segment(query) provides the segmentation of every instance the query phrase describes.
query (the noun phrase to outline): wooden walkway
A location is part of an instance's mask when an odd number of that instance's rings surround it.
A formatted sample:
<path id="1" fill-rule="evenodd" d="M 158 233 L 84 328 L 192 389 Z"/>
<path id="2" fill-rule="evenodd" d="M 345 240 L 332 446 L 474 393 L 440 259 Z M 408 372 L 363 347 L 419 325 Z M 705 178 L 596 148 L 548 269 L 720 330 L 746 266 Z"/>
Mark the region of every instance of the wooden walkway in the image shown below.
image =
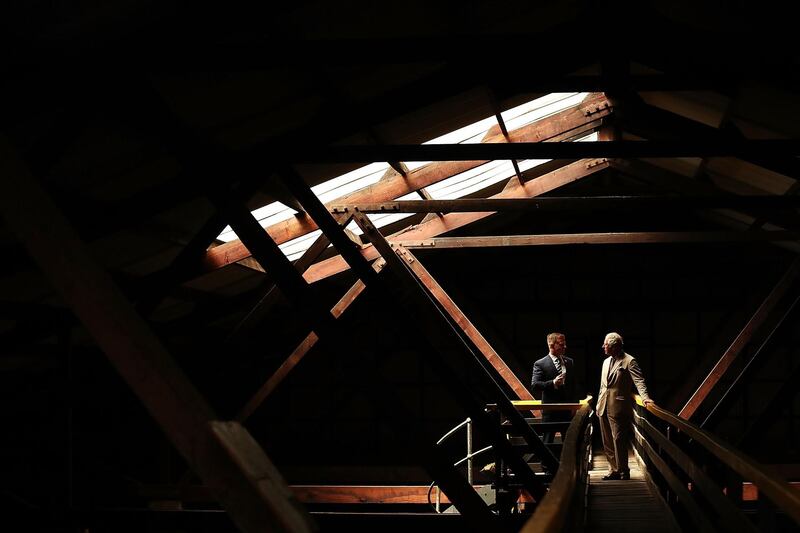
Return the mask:
<path id="1" fill-rule="evenodd" d="M 593 460 L 593 467 L 590 473 L 589 498 L 587 512 L 587 532 L 636 533 L 640 532 L 655 533 L 673 533 L 681 531 L 671 514 L 662 501 L 652 490 L 633 455 L 630 456 L 631 480 L 605 481 L 600 478 L 608 473 L 608 463 L 601 451 Z"/>

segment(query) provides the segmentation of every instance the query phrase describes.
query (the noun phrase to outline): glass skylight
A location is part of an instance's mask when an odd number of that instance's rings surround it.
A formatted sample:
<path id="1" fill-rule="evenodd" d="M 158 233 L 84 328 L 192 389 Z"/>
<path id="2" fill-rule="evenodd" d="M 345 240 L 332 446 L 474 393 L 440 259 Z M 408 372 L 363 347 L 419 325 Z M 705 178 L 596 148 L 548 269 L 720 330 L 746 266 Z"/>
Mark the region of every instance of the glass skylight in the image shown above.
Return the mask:
<path id="1" fill-rule="evenodd" d="M 455 199 L 471 194 L 514 176 L 515 172 L 510 161 L 501 160 L 488 162 L 480 166 L 425 187 L 433 199 Z M 588 93 L 553 93 L 505 111 L 501 115 L 509 132 L 578 104 L 586 97 Z M 322 202 L 326 203 L 376 183 L 391 166 L 385 162 L 377 162 L 357 169 L 329 180 L 311 188 Z M 493 116 L 428 141 L 422 144 L 457 144 L 480 143 L 492 127 L 497 125 L 497 118 Z M 296 214 L 295 210 L 278 202 L 274 202 L 252 212 L 263 228 L 290 218 Z M 281 249 L 291 261 L 299 258 L 322 233 L 317 230 L 280 245 Z M 387 213 L 369 215 L 375 227 L 382 227 L 414 215 L 406 213 Z M 550 160 L 518 160 L 521 173 Z M 227 243 L 238 238 L 228 225 L 217 238 Z M 408 169 L 413 171 L 431 162 L 406 162 Z M 399 198 L 398 200 L 420 199 L 415 191 Z M 352 222 L 347 226 L 354 234 L 361 235 L 360 229 Z M 595 141 L 598 136 L 594 133 L 578 140 L 583 141 Z"/>

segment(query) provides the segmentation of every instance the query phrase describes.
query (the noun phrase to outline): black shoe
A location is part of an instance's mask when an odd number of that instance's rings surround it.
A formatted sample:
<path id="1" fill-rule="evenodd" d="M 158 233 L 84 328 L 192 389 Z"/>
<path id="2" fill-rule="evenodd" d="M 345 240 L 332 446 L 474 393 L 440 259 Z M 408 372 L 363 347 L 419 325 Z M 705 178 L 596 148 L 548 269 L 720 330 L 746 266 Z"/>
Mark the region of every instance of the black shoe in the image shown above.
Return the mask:
<path id="1" fill-rule="evenodd" d="M 621 472 L 620 475 L 619 479 L 624 480 L 629 480 L 630 478 L 630 473 L 628 472 Z"/>
<path id="2" fill-rule="evenodd" d="M 603 480 L 615 480 L 628 479 L 629 475 L 628 474 L 628 478 L 623 478 L 623 474 L 622 474 L 618 472 L 612 472 L 600 478 Z"/>

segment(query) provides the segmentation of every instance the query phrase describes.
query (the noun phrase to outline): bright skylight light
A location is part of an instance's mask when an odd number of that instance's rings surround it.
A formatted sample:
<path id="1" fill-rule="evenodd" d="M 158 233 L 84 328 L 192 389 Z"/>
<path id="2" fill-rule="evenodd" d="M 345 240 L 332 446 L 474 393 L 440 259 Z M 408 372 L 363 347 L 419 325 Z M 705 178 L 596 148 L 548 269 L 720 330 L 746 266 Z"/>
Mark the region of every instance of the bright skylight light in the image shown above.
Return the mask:
<path id="1" fill-rule="evenodd" d="M 469 195 L 513 176 L 514 170 L 511 161 L 492 161 L 432 185 L 426 189 L 434 199 L 454 199 Z M 588 93 L 553 93 L 505 111 L 501 115 L 509 132 L 578 104 L 586 97 Z M 312 191 L 325 203 L 376 183 L 390 167 L 388 163 L 378 162 L 357 169 L 312 187 Z M 496 117 L 489 117 L 483 120 L 428 141 L 423 144 L 449 144 L 480 143 L 492 127 L 497 125 Z M 252 212 L 263 228 L 292 217 L 297 211 L 278 202 L 274 202 Z M 318 230 L 279 245 L 290 260 L 298 259 L 322 233 Z M 405 213 L 395 213 L 369 215 L 375 227 L 381 227 L 414 215 Z M 550 160 L 524 160 L 518 162 L 521 172 L 525 171 Z M 227 243 L 238 238 L 228 225 L 217 238 Z M 412 171 L 430 162 L 407 162 L 407 167 Z M 397 199 L 399 200 L 419 199 L 418 193 L 414 192 Z M 356 234 L 361 234 L 360 229 L 352 221 L 348 228 Z M 596 140 L 597 134 L 593 133 L 579 140 L 584 141 Z"/>

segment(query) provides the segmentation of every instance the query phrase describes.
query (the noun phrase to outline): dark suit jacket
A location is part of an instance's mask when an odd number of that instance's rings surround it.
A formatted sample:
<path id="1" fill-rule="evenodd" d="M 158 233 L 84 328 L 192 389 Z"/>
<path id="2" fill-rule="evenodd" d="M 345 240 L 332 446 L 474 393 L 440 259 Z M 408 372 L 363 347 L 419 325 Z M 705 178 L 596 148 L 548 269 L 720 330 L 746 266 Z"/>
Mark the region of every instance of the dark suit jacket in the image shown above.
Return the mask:
<path id="1" fill-rule="evenodd" d="M 575 379 L 574 362 L 570 357 L 564 357 L 566 368 L 566 375 L 564 384 L 558 388 L 554 387 L 553 380 L 559 375 L 550 355 L 547 355 L 534 363 L 531 387 L 534 393 L 541 391 L 542 403 L 565 403 L 578 401 Z M 569 420 L 572 414 L 567 411 L 543 411 L 542 421 Z"/>

